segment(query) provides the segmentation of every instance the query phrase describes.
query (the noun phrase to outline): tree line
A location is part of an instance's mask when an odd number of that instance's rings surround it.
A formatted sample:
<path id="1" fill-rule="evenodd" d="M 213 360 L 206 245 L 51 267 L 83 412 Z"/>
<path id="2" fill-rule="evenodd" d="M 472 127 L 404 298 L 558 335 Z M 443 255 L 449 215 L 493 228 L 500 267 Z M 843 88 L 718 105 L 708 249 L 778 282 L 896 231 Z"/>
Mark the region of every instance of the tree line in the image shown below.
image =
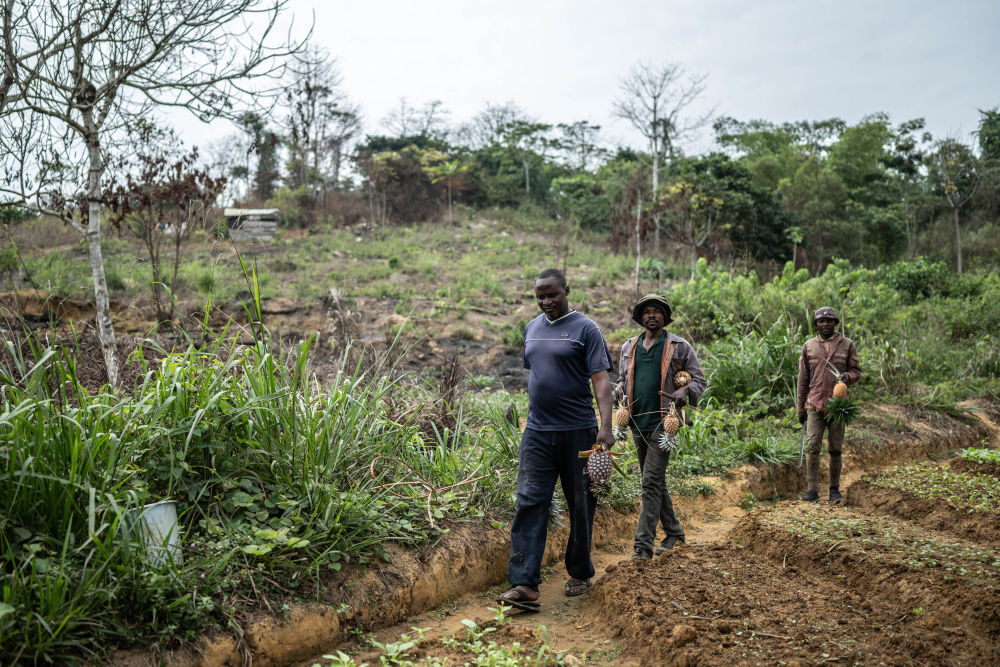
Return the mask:
<path id="1" fill-rule="evenodd" d="M 382 132 L 363 134 L 359 107 L 349 101 L 334 60 L 313 49 L 311 67 L 299 67 L 271 125 L 258 118 L 222 145 L 238 155 L 256 157 L 255 164 L 218 162 L 245 201 L 293 204 L 303 210 L 293 221 L 308 225 L 324 213 L 343 220 L 362 218 L 379 228 L 452 215 L 455 203 L 475 208 L 520 207 L 583 229 L 605 232 L 614 248 L 635 253 L 637 264 L 671 256 L 689 263 L 692 271 L 699 256 L 726 262 L 792 262 L 818 272 L 838 257 L 866 267 L 921 256 L 948 261 L 959 274 L 968 266 L 995 267 L 1000 249 L 1000 109 L 982 110 L 970 143 L 954 137 L 933 138 L 920 117 L 894 124 L 886 113 L 873 113 L 852 124 L 838 118 L 779 123 L 688 112 L 705 87 L 705 75 L 689 75 L 681 64 L 638 64 L 624 76 L 612 112 L 629 123 L 645 139 L 645 145 L 608 147 L 599 125 L 587 121 L 541 122 L 513 102 L 488 102 L 468 121 L 453 124 L 440 100 L 414 106 L 404 99 L 378 124 Z M 684 153 L 691 137 L 701 129 L 713 132 L 715 149 L 699 156 Z M 329 192 L 341 195 L 331 210 Z"/>
<path id="2" fill-rule="evenodd" d="M 361 107 L 350 99 L 334 57 L 281 29 L 288 0 L 141 2 L 130 0 L 94 0 L 57 6 L 35 0 L 10 0 L 0 13 L 0 42 L 4 54 L 0 84 L 0 205 L 4 220 L 16 221 L 26 211 L 55 216 L 79 232 L 88 244 L 99 332 L 111 384 L 117 384 L 114 335 L 101 248 L 102 224 L 127 225 L 142 240 L 155 266 L 154 281 L 169 291 L 171 270 L 159 264 L 164 244 L 173 244 L 173 274 L 185 229 L 213 203 L 280 205 L 287 225 L 365 223 L 385 232 L 394 224 L 454 216 L 455 204 L 474 209 L 517 207 L 553 222 L 553 232 L 571 237 L 577 229 L 603 233 L 615 249 L 634 254 L 636 289 L 642 266 L 654 268 L 668 258 L 689 262 L 693 276 L 698 257 L 725 262 L 793 262 L 817 271 L 837 257 L 866 266 L 921 255 L 948 259 L 959 273 L 968 266 L 996 266 L 998 257 L 1000 182 L 1000 110 L 983 110 L 973 142 L 929 136 L 920 118 L 894 125 L 886 114 L 873 114 L 852 125 L 838 119 L 781 124 L 691 113 L 707 81 L 678 63 L 638 64 L 624 76 L 611 109 L 645 140 L 641 146 L 609 146 L 599 126 L 587 120 L 545 123 L 512 102 L 487 102 L 473 118 L 456 124 L 440 100 L 414 105 L 404 99 L 380 122 L 378 132 L 365 133 Z M 168 108 L 184 108 L 202 120 L 229 119 L 240 130 L 200 153 L 154 119 Z M 718 149 L 703 155 L 685 154 L 692 134 L 711 127 Z M 169 298 L 156 287 L 154 296 L 163 319 L 170 320 Z"/>

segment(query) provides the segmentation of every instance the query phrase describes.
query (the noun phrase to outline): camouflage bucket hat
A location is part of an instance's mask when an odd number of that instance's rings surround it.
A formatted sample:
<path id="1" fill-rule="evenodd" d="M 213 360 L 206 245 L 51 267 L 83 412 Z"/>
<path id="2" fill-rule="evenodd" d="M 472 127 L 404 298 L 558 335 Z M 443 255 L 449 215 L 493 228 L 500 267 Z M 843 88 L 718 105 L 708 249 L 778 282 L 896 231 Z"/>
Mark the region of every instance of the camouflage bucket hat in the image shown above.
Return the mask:
<path id="1" fill-rule="evenodd" d="M 668 301 L 663 297 L 656 294 L 647 294 L 640 299 L 635 305 L 632 310 L 632 319 L 642 327 L 643 323 L 641 319 L 642 310 L 649 305 L 654 305 L 660 308 L 664 312 L 665 320 L 665 325 L 671 323 L 673 320 L 671 316 L 672 309 Z"/>
<path id="2" fill-rule="evenodd" d="M 822 318 L 834 319 L 838 324 L 840 321 L 835 310 L 831 307 L 825 306 L 816 310 L 813 317 L 813 323 Z"/>

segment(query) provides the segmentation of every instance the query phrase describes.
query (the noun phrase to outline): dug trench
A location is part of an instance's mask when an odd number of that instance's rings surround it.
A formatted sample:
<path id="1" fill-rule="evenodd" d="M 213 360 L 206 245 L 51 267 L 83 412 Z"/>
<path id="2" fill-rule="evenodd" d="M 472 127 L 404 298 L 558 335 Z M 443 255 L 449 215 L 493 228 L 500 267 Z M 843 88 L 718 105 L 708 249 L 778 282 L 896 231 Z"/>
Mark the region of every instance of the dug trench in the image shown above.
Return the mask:
<path id="1" fill-rule="evenodd" d="M 545 642 L 569 664 L 712 664 L 860 662 L 983 664 L 997 661 L 998 620 L 997 565 L 986 565 L 986 575 L 948 577 L 936 570 L 912 568 L 886 544 L 865 546 L 853 536 L 829 544 L 788 530 L 817 512 L 842 522 L 870 520 L 872 508 L 860 499 L 858 507 L 812 506 L 782 500 L 804 489 L 804 475 L 796 466 L 743 466 L 712 482 L 714 494 L 674 499 L 688 542 L 649 561 L 628 561 L 636 517 L 599 509 L 594 536 L 595 584 L 588 595 L 571 598 L 562 595 L 565 530 L 557 527 L 549 535 L 539 613 L 516 615 L 492 638 L 496 641 Z M 436 639 L 464 632 L 463 619 L 485 624 L 495 617 L 495 597 L 503 588 L 509 545 L 508 529 L 459 523 L 432 546 L 415 549 L 390 548 L 391 562 L 344 570 L 320 592 L 320 603 L 293 605 L 282 618 L 264 614 L 243 626 L 242 640 L 226 635 L 205 636 L 187 648 L 164 651 L 150 648 L 119 651 L 108 658 L 112 665 L 236 665 L 252 661 L 253 665 L 326 664 L 323 656 L 341 650 L 353 652 L 358 663 L 379 661 L 370 640 L 386 643 L 421 627 L 421 655 L 435 655 Z M 851 484 L 847 499 L 863 497 L 850 490 L 864 474 L 902 462 L 947 458 L 949 453 L 991 438 L 1000 446 L 996 403 L 967 404 L 975 418 L 960 419 L 881 405 L 866 410 L 864 435 L 851 441 L 844 458 L 844 486 Z M 944 532 L 937 538 L 980 553 L 980 560 L 996 553 L 996 540 L 981 543 Z M 747 498 L 755 499 L 763 508 L 746 512 Z"/>

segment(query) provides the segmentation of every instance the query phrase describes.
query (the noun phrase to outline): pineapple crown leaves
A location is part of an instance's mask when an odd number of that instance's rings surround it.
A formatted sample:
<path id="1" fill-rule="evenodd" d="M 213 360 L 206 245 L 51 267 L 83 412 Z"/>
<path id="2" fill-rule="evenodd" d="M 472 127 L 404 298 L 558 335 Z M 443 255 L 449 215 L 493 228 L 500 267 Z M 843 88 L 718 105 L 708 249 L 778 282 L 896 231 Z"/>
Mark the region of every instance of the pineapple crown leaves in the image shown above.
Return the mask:
<path id="1" fill-rule="evenodd" d="M 828 400 L 824 406 L 824 419 L 827 423 L 848 425 L 857 416 L 858 410 L 858 405 L 852 400 L 848 398 L 841 398 L 833 397 Z"/>
<path id="2" fill-rule="evenodd" d="M 834 376 L 837 381 L 842 381 L 842 377 L 844 374 L 839 371 L 831 364 L 829 360 L 824 360 L 826 364 L 828 371 Z"/>

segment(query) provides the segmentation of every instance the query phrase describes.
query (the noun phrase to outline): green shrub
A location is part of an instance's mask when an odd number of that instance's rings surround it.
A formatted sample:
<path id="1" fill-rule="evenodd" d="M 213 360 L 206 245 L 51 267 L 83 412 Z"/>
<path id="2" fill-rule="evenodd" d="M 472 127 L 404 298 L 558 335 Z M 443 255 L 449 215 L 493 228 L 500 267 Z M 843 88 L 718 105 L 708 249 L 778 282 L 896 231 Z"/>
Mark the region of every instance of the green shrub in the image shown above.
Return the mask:
<path id="1" fill-rule="evenodd" d="M 779 414 L 793 406 L 798 364 L 802 341 L 799 331 L 780 317 L 763 334 L 748 326 L 739 334 L 717 341 L 711 345 L 709 353 L 703 361 L 708 381 L 706 396 L 728 405 L 737 406 L 751 414 Z"/>

